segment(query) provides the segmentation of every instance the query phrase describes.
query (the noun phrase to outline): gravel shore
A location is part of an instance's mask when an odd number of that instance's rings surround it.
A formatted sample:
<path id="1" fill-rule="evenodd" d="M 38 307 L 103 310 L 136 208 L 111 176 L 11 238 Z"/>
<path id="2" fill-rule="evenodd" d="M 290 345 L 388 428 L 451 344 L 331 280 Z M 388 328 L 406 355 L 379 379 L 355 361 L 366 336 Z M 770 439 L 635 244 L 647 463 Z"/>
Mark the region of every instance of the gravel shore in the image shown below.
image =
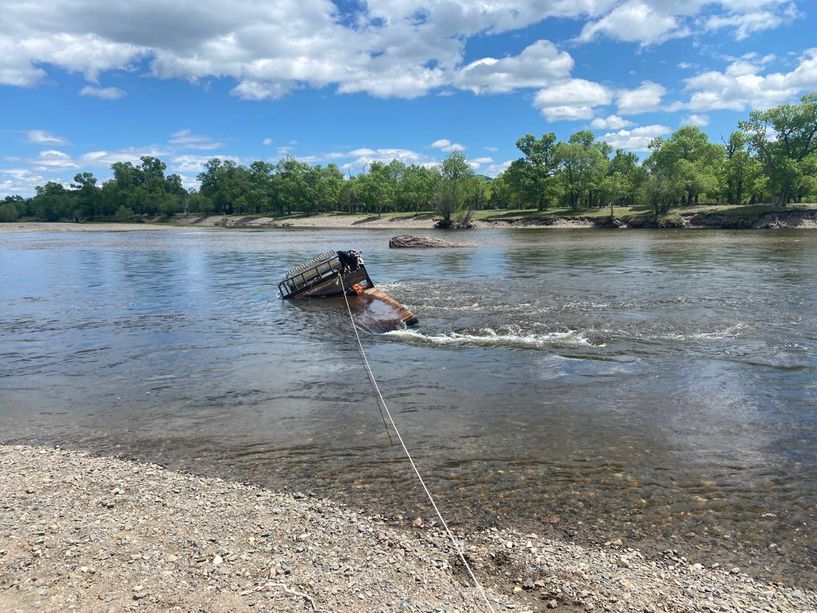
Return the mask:
<path id="1" fill-rule="evenodd" d="M 0 444 L 0 611 L 454 611 L 485 610 L 443 533 L 427 518 L 416 519 L 411 530 L 394 526 L 393 519 L 367 515 L 328 500 L 169 471 L 157 465 L 94 457 L 80 452 Z M 710 568 L 690 563 L 670 550 L 653 560 L 617 541 L 595 549 L 508 530 L 491 530 L 462 538 L 467 554 L 497 611 L 812 611 L 817 610 L 817 592 L 753 580 L 738 569 Z"/>

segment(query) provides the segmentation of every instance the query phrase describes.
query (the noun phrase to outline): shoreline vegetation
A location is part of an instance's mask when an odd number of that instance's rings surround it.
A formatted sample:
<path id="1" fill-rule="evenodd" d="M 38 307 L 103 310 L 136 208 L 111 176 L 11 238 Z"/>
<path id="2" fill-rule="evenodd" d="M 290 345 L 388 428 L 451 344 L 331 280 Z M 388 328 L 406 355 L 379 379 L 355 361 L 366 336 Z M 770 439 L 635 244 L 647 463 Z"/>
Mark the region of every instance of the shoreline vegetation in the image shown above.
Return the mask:
<path id="1" fill-rule="evenodd" d="M 613 229 L 817 229 L 817 204 L 799 204 L 782 209 L 768 205 L 697 205 L 680 208 L 656 217 L 647 210 L 636 207 L 616 207 L 612 218 L 607 211 L 592 210 L 573 213 L 565 209 L 539 210 L 486 210 L 475 212 L 471 220 L 472 228 L 579 229 L 584 228 Z M 171 219 L 160 217 L 147 218 L 139 222 L 93 221 L 80 223 L 23 221 L 0 224 L 0 233 L 51 231 L 140 231 L 192 227 L 264 229 L 279 228 L 421 229 L 430 230 L 435 228 L 440 218 L 432 211 L 417 213 L 385 213 L 381 215 L 330 213 L 274 217 L 263 215 L 223 215 L 177 216 Z"/>
<path id="2" fill-rule="evenodd" d="M 0 203 L 0 221 L 130 222 L 161 218 L 171 223 L 178 218 L 225 216 L 301 220 L 334 212 L 348 215 L 422 217 L 435 216 L 434 227 L 467 229 L 490 221 L 551 226 L 555 223 L 640 227 L 679 227 L 686 226 L 751 227 L 752 219 L 740 223 L 730 214 L 700 219 L 687 215 L 686 209 L 707 203 L 715 207 L 768 208 L 781 222 L 773 220 L 769 224 L 789 223 L 791 207 L 817 198 L 817 93 L 802 96 L 801 102 L 752 111 L 722 143 L 713 142 L 698 126 L 683 126 L 667 137 L 654 138 L 645 159 L 597 139 L 591 130 L 580 130 L 561 142 L 553 131 L 537 137 L 528 133 L 515 142 L 521 158 L 498 165 L 503 169 L 495 178 L 476 174 L 474 162 L 455 149 L 442 162 L 427 165 L 407 164 L 402 160 L 374 161 L 356 175 L 331 163 L 322 167 L 289 156 L 274 162 L 259 159 L 246 166 L 229 159 L 211 158 L 195 178 L 172 173 L 161 159 L 143 155 L 138 163 L 120 161 L 111 165 L 111 178 L 100 184 L 92 172 L 76 172 L 71 183 L 64 179 L 37 186 L 31 198 L 8 194 Z"/>
<path id="3" fill-rule="evenodd" d="M 482 610 L 481 603 L 443 532 L 427 517 L 410 518 L 373 516 L 323 498 L 175 472 L 156 465 L 46 447 L 0 445 L 0 609 L 5 611 L 48 610 L 128 610 L 371 611 Z M 690 563 L 673 550 L 649 557 L 618 539 L 596 546 L 583 546 L 537 534 L 495 528 L 458 537 L 496 610 L 636 611 L 744 610 L 801 611 L 817 609 L 817 591 L 752 579 L 740 569 Z"/>

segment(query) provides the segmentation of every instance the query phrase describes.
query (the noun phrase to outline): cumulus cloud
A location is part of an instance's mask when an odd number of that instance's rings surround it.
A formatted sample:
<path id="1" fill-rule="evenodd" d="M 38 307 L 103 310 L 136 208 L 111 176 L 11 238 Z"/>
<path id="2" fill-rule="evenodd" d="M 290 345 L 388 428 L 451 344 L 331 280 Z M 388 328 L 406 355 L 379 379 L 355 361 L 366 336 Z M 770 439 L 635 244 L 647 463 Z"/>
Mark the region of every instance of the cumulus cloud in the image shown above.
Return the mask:
<path id="1" fill-rule="evenodd" d="M 35 160 L 32 160 L 32 166 L 35 170 L 44 171 L 58 169 L 73 169 L 79 167 L 67 153 L 57 150 L 46 150 L 40 152 Z"/>
<path id="2" fill-rule="evenodd" d="M 653 111 L 659 107 L 666 90 L 662 85 L 648 81 L 644 81 L 638 88 L 627 90 L 620 90 L 617 94 L 618 111 L 622 114 L 630 115 Z"/>
<path id="3" fill-rule="evenodd" d="M 79 91 L 80 95 L 85 96 L 96 97 L 108 100 L 116 100 L 121 98 L 127 93 L 123 90 L 115 87 L 107 87 L 85 86 Z"/>
<path id="4" fill-rule="evenodd" d="M 706 127 L 709 123 L 710 119 L 708 115 L 704 114 L 690 114 L 682 119 L 682 124 L 687 125 L 691 125 L 701 127 Z"/>
<path id="5" fill-rule="evenodd" d="M 203 169 L 205 164 L 212 158 L 217 157 L 222 160 L 229 160 L 239 164 L 240 160 L 237 156 L 217 155 L 205 155 L 185 154 L 171 157 L 168 166 L 171 171 L 181 175 L 188 173 L 199 174 Z"/>
<path id="6" fill-rule="evenodd" d="M 621 41 L 638 43 L 645 45 L 660 43 L 672 38 L 686 35 L 688 31 L 675 15 L 654 9 L 649 3 L 639 0 L 631 0 L 620 5 L 599 20 L 588 23 L 584 26 L 578 38 L 582 42 L 589 42 L 601 34 Z"/>
<path id="7" fill-rule="evenodd" d="M 488 57 L 477 60 L 463 67 L 456 75 L 454 81 L 456 86 L 477 93 L 504 93 L 523 88 L 542 88 L 555 81 L 564 79 L 568 77 L 574 65 L 572 57 L 566 52 L 560 51 L 550 41 L 540 40 L 526 48 L 519 55 L 498 59 Z"/>
<path id="8" fill-rule="evenodd" d="M 674 105 L 672 110 L 687 109 L 694 111 L 726 110 L 743 111 L 749 108 L 765 108 L 791 100 L 804 93 L 817 89 L 817 47 L 806 51 L 800 56 L 797 67 L 788 72 L 774 72 L 762 74 L 763 68 L 770 60 L 769 56 L 762 57 L 748 56 L 732 62 L 723 72 L 709 71 L 698 74 L 686 80 L 686 88 L 690 93 L 688 101 Z"/>
<path id="9" fill-rule="evenodd" d="M 670 134 L 672 131 L 669 127 L 661 125 L 648 125 L 606 133 L 599 139 L 608 143 L 615 149 L 621 149 L 631 151 L 642 152 L 647 151 L 650 143 L 656 137 Z"/>
<path id="10" fill-rule="evenodd" d="M 548 121 L 590 119 L 593 115 L 593 107 L 609 104 L 612 99 L 612 92 L 607 88 L 597 83 L 581 79 L 574 79 L 539 91 L 535 96 L 534 105 Z"/>
<path id="11" fill-rule="evenodd" d="M 431 144 L 431 147 L 438 149 L 444 152 L 462 151 L 466 150 L 464 146 L 458 143 L 454 143 L 447 139 L 438 139 Z"/>
<path id="12" fill-rule="evenodd" d="M 507 160 L 500 163 L 495 163 L 488 166 L 482 170 L 482 174 L 493 178 L 505 171 L 509 168 L 513 161 L 514 160 Z"/>
<path id="13" fill-rule="evenodd" d="M 796 15 L 794 0 L 692 0 L 686 3 L 663 0 L 421 0 L 375 0 L 341 5 L 330 0 L 246 0 L 237 4 L 226 0 L 131 1 L 121 0 L 46 0 L 36 3 L 7 3 L 1 18 L 7 27 L 0 29 L 0 83 L 28 87 L 46 81 L 53 67 L 83 75 L 90 84 L 85 94 L 113 98 L 118 92 L 97 85 L 100 74 L 120 70 L 147 71 L 149 76 L 199 81 L 224 77 L 233 81 L 232 93 L 239 98 L 255 100 L 277 99 L 300 87 L 335 87 L 340 94 L 364 92 L 374 96 L 412 98 L 437 90 L 462 89 L 481 94 L 503 93 L 523 88 L 540 89 L 571 77 L 572 57 L 549 41 L 537 40 L 515 56 L 480 58 L 465 64 L 465 46 L 471 37 L 513 31 L 556 18 L 576 20 L 583 25 L 579 40 L 586 42 L 602 35 L 647 46 L 689 33 L 691 26 L 713 30 L 730 30 L 740 39 L 764 28 L 776 27 Z"/>
<path id="14" fill-rule="evenodd" d="M 342 154 L 348 161 L 340 165 L 340 168 L 347 170 L 362 170 L 370 166 L 372 162 L 379 162 L 388 163 L 396 159 L 408 164 L 429 165 L 434 165 L 436 161 L 422 154 L 409 149 L 397 148 L 382 148 L 374 149 L 365 147 L 356 149 Z"/>
<path id="15" fill-rule="evenodd" d="M 657 45 L 674 38 L 686 37 L 697 31 L 714 31 L 724 29 L 731 31 L 736 39 L 742 40 L 757 32 L 776 28 L 798 17 L 795 0 L 693 0 L 682 2 L 670 2 L 666 0 L 627 0 L 622 2 L 616 2 L 614 7 L 599 18 L 586 23 L 577 39 L 581 42 L 588 42 L 600 36 L 604 36 L 620 41 L 636 43 L 642 46 Z"/>
<path id="16" fill-rule="evenodd" d="M 733 31 L 736 40 L 743 40 L 749 37 L 754 33 L 777 28 L 783 24 L 792 21 L 797 15 L 796 7 L 792 4 L 787 4 L 781 11 L 769 10 L 759 10 L 742 13 L 738 13 L 727 15 L 713 15 L 705 20 L 705 29 L 710 30 L 728 29 Z"/>
<path id="17" fill-rule="evenodd" d="M 598 117 L 594 118 L 590 125 L 591 128 L 601 130 L 613 130 L 625 128 L 633 125 L 633 122 L 614 114 L 606 117 Z"/>
<path id="18" fill-rule="evenodd" d="M 155 147 L 131 147 L 114 151 L 102 150 L 97 150 L 88 152 L 83 154 L 78 158 L 79 164 L 82 168 L 109 168 L 112 164 L 120 162 L 130 162 L 134 164 L 140 163 L 140 158 L 144 156 L 160 157 L 165 156 L 170 152 L 167 149 Z"/>
<path id="19" fill-rule="evenodd" d="M 0 168 L 0 198 L 13 195 L 29 195 L 34 193 L 36 186 L 43 185 L 49 180 L 45 176 L 26 168 Z"/>
<path id="20" fill-rule="evenodd" d="M 65 144 L 67 143 L 66 139 L 43 130 L 30 130 L 26 132 L 26 138 L 27 142 L 37 144 Z"/>

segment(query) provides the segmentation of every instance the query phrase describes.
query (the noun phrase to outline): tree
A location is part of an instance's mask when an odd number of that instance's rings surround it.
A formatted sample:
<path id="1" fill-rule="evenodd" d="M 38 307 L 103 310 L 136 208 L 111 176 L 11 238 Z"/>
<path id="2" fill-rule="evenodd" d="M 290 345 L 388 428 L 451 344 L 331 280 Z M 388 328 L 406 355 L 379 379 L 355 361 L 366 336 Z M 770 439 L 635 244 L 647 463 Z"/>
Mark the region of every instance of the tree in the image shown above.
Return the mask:
<path id="1" fill-rule="evenodd" d="M 743 131 L 734 131 L 725 143 L 725 162 L 722 167 L 722 175 L 721 179 L 723 195 L 727 203 L 739 205 L 743 203 L 748 193 L 751 197 L 762 185 L 762 167 L 758 159 L 751 156 L 748 147 L 748 139 Z"/>
<path id="2" fill-rule="evenodd" d="M 35 188 L 36 194 L 32 199 L 32 208 L 36 217 L 46 221 L 57 221 L 61 219 L 71 219 L 73 211 L 71 193 L 60 183 L 49 181 L 43 186 L 38 186 Z"/>
<path id="3" fill-rule="evenodd" d="M 22 196 L 10 195 L 4 198 L 2 202 L 0 202 L 0 223 L 17 221 L 20 216 L 24 206 Z"/>
<path id="4" fill-rule="evenodd" d="M 529 202 L 534 203 L 539 211 L 544 210 L 554 194 L 553 177 L 558 167 L 559 162 L 556 147 L 556 136 L 553 132 L 544 134 L 538 139 L 529 134 L 517 140 L 516 145 L 525 157 L 516 161 L 516 165 L 510 177 L 513 181 L 515 189 Z"/>
<path id="5" fill-rule="evenodd" d="M 556 146 L 555 153 L 560 170 L 559 177 L 562 181 L 567 205 L 574 210 L 580 206 L 591 207 L 600 202 L 600 194 L 607 172 L 610 147 L 607 143 L 596 143 L 591 131 L 581 131 L 572 135 L 567 143 L 560 143 Z"/>
<path id="6" fill-rule="evenodd" d="M 644 163 L 652 175 L 651 179 L 653 207 L 656 213 L 665 212 L 670 206 L 678 204 L 697 204 L 702 193 L 717 193 L 719 171 L 725 154 L 724 148 L 709 142 L 709 138 L 700 128 L 693 126 L 685 126 L 674 132 L 669 139 L 657 138 L 650 144 L 651 155 Z"/>
<path id="7" fill-rule="evenodd" d="M 75 174 L 74 181 L 70 186 L 74 191 L 74 198 L 78 215 L 84 218 L 92 219 L 98 216 L 100 212 L 101 194 L 96 185 L 97 181 L 93 174 L 88 172 L 83 172 Z"/>
<path id="8" fill-rule="evenodd" d="M 434 203 L 436 212 L 443 217 L 436 225 L 441 228 L 449 228 L 453 225 L 452 218 L 456 215 L 461 215 L 460 224 L 466 221 L 466 217 L 470 217 L 469 206 L 472 202 L 477 187 L 473 170 L 461 151 L 454 151 L 443 161 L 440 167 L 440 173 L 441 177 Z"/>
<path id="9" fill-rule="evenodd" d="M 817 94 L 811 94 L 801 97 L 801 104 L 783 104 L 764 111 L 752 111 L 748 120 L 739 122 L 739 126 L 746 136 L 750 147 L 760 159 L 773 194 L 774 202 L 779 206 L 785 206 L 796 193 L 800 182 L 804 175 L 802 165 L 807 158 L 817 152 Z"/>

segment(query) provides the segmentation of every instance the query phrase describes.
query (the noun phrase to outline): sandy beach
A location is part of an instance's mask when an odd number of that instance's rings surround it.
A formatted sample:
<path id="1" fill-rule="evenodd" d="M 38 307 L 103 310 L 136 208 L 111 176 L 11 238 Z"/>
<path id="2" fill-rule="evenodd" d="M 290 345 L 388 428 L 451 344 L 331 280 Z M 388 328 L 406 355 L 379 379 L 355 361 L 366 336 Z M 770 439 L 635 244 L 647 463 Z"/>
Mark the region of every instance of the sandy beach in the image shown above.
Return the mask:
<path id="1" fill-rule="evenodd" d="M 197 227 L 208 228 L 234 228 L 257 229 L 273 228 L 380 229 L 407 230 L 433 230 L 435 221 L 426 217 L 368 217 L 349 215 L 320 215 L 312 217 L 303 217 L 278 220 L 268 217 L 214 216 L 203 218 L 178 220 L 172 223 L 124 223 L 104 222 L 100 223 L 26 222 L 4 223 L 0 224 L 0 233 L 65 232 L 121 232 L 165 230 L 175 228 Z M 556 219 L 549 224 L 523 222 L 479 221 L 474 222 L 474 228 L 519 228 L 542 229 L 577 228 L 593 228 L 593 223 L 578 219 Z"/>
<path id="2" fill-rule="evenodd" d="M 88 455 L 78 451 L 0 445 L 0 606 L 3 611 L 200 611 L 485 611 L 445 536 L 428 517 L 416 518 L 409 530 L 395 525 L 401 518 L 383 518 L 297 492 L 277 492 L 243 484 L 173 472 L 156 465 Z M 602 547 L 585 547 L 510 530 L 494 530 L 461 536 L 466 552 L 496 611 L 808 611 L 817 609 L 817 592 L 754 580 L 737 568 L 727 569 L 690 563 L 670 549 L 653 559 L 617 540 Z"/>

